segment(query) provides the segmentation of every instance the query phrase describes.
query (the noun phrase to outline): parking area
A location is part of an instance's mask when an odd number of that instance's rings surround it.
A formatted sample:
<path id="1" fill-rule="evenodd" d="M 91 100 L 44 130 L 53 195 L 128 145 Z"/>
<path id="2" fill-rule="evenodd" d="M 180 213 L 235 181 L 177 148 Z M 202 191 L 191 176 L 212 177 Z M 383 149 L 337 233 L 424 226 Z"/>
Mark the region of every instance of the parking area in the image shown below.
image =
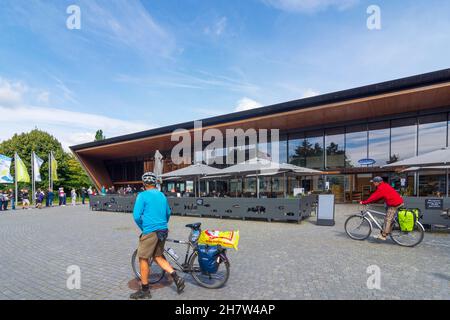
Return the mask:
<path id="1" fill-rule="evenodd" d="M 336 225 L 332 227 L 316 226 L 314 217 L 299 224 L 291 223 L 234 220 L 173 216 L 170 221 L 170 238 L 186 239 L 189 231 L 184 224 L 200 221 L 204 229 L 240 230 L 241 238 L 238 251 L 229 250 L 231 265 L 231 277 L 224 288 L 213 290 L 204 289 L 195 284 L 189 275 L 184 275 L 187 281 L 185 292 L 178 296 L 169 279 L 152 288 L 153 299 L 388 299 L 450 299 L 450 238 L 449 234 L 427 233 L 423 242 L 417 248 L 405 248 L 395 245 L 390 241 L 382 242 L 372 239 L 361 242 L 348 239 L 343 227 L 346 216 L 357 211 L 357 207 L 350 205 L 336 205 Z M 89 211 L 88 206 L 63 207 L 10 211 L 0 213 L 0 299 L 126 299 L 138 286 L 130 266 L 131 255 L 137 244 L 138 231 L 130 214 Z M 68 270 L 69 266 L 79 266 L 81 273 L 81 289 L 67 289 Z M 367 289 L 368 267 L 374 265 L 380 268 L 380 289 Z M 178 253 L 184 248 L 172 246 Z"/>

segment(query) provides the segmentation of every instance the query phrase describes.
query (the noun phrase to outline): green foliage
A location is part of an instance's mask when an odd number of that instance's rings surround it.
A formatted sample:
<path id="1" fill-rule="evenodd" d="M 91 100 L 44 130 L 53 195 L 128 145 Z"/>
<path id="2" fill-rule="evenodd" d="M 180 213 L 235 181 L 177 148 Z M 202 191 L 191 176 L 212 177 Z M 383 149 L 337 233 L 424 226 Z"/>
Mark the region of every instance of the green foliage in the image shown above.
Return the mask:
<path id="1" fill-rule="evenodd" d="M 41 178 L 42 182 L 36 182 L 36 188 L 48 189 L 48 184 L 49 155 L 52 150 L 54 156 L 58 163 L 58 181 L 54 181 L 54 189 L 62 185 L 65 189 L 74 187 L 78 189 L 83 186 L 89 186 L 90 180 L 81 166 L 74 156 L 70 153 L 65 152 L 60 142 L 53 136 L 41 130 L 36 129 L 27 133 L 15 134 L 11 139 L 0 142 L 0 154 L 13 158 L 16 151 L 20 157 L 24 161 L 31 178 L 31 155 L 33 150 L 44 162 L 40 170 Z M 30 184 L 19 183 L 19 188 L 25 187 L 30 188 Z M 15 169 L 13 160 L 11 174 L 14 178 Z M 9 185 L 8 188 L 13 186 Z"/>
<path id="2" fill-rule="evenodd" d="M 100 128 L 99 131 L 98 129 L 95 135 L 95 141 L 105 140 L 103 139 L 107 138 L 103 135 L 103 132 Z"/>

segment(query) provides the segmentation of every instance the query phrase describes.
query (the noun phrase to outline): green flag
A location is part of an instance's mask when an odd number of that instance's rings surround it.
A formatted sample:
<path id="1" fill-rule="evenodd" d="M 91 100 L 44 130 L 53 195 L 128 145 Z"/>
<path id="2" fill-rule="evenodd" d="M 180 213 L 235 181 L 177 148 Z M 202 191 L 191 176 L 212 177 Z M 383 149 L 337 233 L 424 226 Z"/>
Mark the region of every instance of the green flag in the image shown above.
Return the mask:
<path id="1" fill-rule="evenodd" d="M 30 177 L 28 173 L 27 169 L 25 165 L 17 153 L 16 155 L 16 159 L 15 168 L 16 172 L 17 182 L 25 182 L 29 183 L 30 181 Z"/>
<path id="2" fill-rule="evenodd" d="M 50 160 L 51 166 L 51 174 L 53 182 L 58 180 L 57 171 L 57 162 L 53 155 L 53 153 L 51 153 L 51 162 Z"/>

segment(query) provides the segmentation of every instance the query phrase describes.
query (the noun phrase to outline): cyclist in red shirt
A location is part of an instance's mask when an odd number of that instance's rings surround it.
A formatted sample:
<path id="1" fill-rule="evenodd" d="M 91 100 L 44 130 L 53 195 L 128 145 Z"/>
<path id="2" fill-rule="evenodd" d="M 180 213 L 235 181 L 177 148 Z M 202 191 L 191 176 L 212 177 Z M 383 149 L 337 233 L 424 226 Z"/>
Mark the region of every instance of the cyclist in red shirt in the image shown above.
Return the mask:
<path id="1" fill-rule="evenodd" d="M 366 200 L 359 203 L 365 205 L 383 199 L 387 207 L 387 212 L 384 221 L 384 227 L 377 239 L 385 241 L 387 236 L 392 230 L 392 223 L 396 213 L 398 209 L 404 205 L 404 202 L 402 198 L 395 189 L 391 187 L 388 183 L 385 183 L 381 177 L 377 176 L 372 179 L 371 181 L 376 188 L 375 192 Z"/>

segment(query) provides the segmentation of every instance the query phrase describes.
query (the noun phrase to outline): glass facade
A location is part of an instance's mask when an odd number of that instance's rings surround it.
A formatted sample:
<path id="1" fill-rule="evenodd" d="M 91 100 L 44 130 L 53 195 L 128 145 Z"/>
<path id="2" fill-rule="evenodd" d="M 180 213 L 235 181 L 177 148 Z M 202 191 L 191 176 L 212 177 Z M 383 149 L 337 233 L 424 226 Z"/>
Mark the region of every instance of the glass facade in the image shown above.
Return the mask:
<path id="1" fill-rule="evenodd" d="M 345 128 L 341 128 L 329 129 L 325 131 L 325 139 L 326 159 L 325 157 L 326 164 L 326 168 L 341 168 L 345 167 L 346 160 L 345 153 Z"/>
<path id="2" fill-rule="evenodd" d="M 368 142 L 367 125 L 358 125 L 352 126 L 346 128 L 345 142 L 346 140 L 345 154 L 347 161 L 347 167 L 360 167 L 358 161 L 362 159 L 366 159 L 368 156 Z"/>
<path id="3" fill-rule="evenodd" d="M 446 147 L 447 141 L 447 114 L 436 114 L 438 115 L 424 116 L 418 118 L 419 127 L 418 132 L 419 132 L 418 139 L 418 155 L 425 153 L 433 151 L 441 148 Z"/>
<path id="4" fill-rule="evenodd" d="M 402 160 L 412 157 L 416 155 L 417 145 L 417 118 L 404 118 L 406 119 L 392 120 L 391 123 L 391 150 L 390 161 L 391 163 Z"/>
<path id="5" fill-rule="evenodd" d="M 305 166 L 309 168 L 316 169 L 324 169 L 324 140 L 323 131 L 316 131 L 314 132 L 307 132 L 305 138 L 303 146 L 303 151 L 305 155 Z"/>
<path id="6" fill-rule="evenodd" d="M 375 166 L 382 166 L 388 164 L 390 160 L 390 124 L 389 120 L 384 122 L 380 122 L 374 123 L 369 124 L 369 148 L 368 146 L 369 154 L 369 158 L 375 160 Z"/>

